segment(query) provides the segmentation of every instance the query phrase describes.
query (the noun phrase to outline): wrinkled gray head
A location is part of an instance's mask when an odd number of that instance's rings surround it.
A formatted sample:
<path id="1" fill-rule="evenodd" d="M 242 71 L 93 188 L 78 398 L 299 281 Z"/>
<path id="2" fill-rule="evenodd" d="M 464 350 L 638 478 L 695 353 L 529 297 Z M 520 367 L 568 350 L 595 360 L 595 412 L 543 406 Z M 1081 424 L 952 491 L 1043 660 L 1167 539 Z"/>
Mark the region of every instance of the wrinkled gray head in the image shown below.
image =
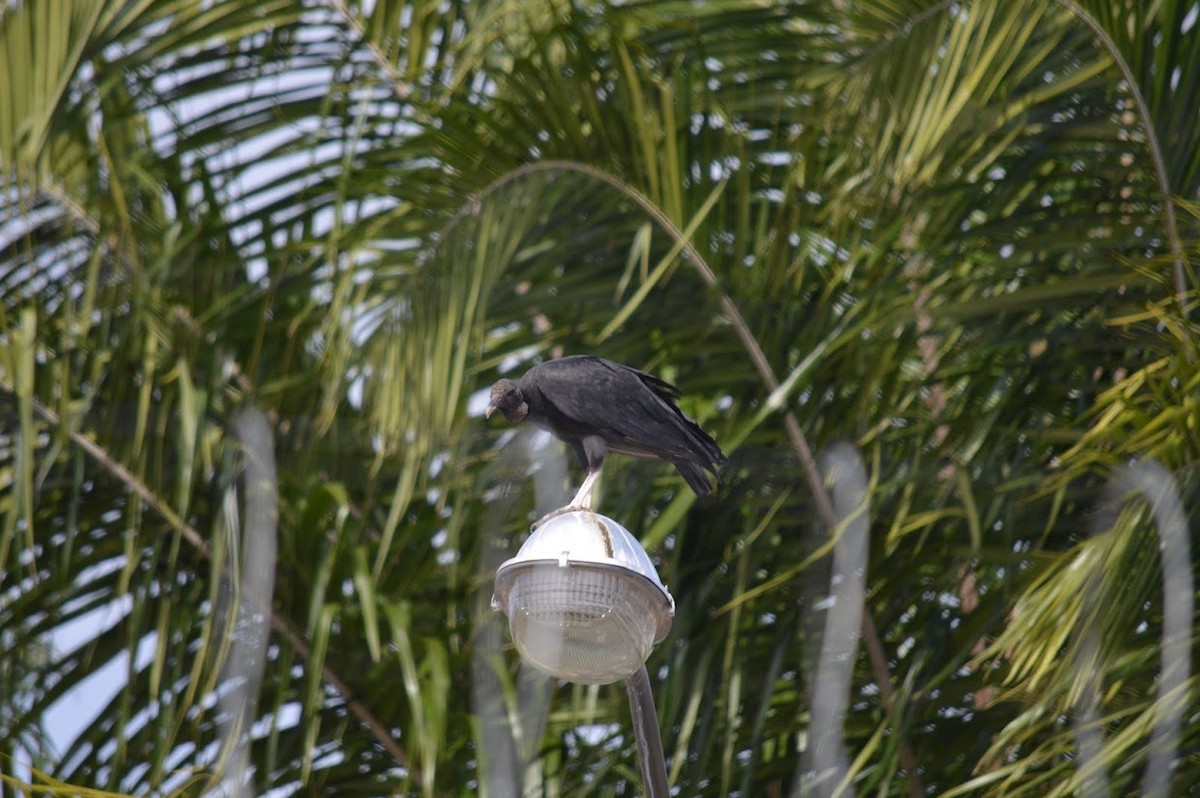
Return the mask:
<path id="1" fill-rule="evenodd" d="M 494 384 L 491 390 L 489 403 L 484 415 L 489 418 L 496 410 L 500 411 L 509 423 L 518 423 L 524 420 L 528 414 L 528 406 L 520 390 L 514 381 L 507 379 L 501 379 Z"/>

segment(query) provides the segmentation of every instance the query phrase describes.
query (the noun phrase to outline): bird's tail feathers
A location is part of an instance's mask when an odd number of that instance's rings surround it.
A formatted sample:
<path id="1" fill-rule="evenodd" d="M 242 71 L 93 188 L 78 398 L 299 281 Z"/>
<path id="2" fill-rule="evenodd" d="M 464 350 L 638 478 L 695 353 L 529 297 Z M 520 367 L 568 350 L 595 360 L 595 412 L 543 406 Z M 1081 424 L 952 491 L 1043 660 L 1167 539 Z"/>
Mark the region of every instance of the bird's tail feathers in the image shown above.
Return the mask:
<path id="1" fill-rule="evenodd" d="M 708 467 L 715 472 L 717 467 L 725 464 L 727 459 L 716 442 L 696 421 L 685 414 L 680 413 L 690 440 L 692 450 L 698 456 L 704 459 L 712 465 Z"/>
<path id="2" fill-rule="evenodd" d="M 712 493 L 712 488 L 708 474 L 703 467 L 693 461 L 684 459 L 675 461 L 674 464 L 679 472 L 695 493 L 699 496 L 706 496 Z"/>
<path id="3" fill-rule="evenodd" d="M 643 383 L 661 396 L 669 400 L 678 399 L 682 394 L 681 390 L 673 384 L 651 374 L 633 369 L 629 369 L 636 373 Z"/>

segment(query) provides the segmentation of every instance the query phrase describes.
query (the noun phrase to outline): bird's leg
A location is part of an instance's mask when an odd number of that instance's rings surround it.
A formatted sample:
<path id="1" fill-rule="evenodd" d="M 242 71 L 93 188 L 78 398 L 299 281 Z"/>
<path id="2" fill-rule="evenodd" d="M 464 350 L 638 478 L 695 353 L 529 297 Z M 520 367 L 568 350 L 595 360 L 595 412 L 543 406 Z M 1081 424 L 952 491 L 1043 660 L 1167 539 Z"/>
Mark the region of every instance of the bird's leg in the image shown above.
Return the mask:
<path id="1" fill-rule="evenodd" d="M 600 474 L 600 470 L 596 469 L 588 472 L 580 489 L 568 505 L 552 511 L 543 516 L 534 523 L 531 528 L 536 529 L 551 519 L 560 515 L 581 510 L 591 511 L 592 493 L 594 489 L 594 485 Z"/>
<path id="2" fill-rule="evenodd" d="M 587 509 L 591 509 L 592 492 L 596 481 L 600 474 L 599 468 L 588 472 L 579 490 L 568 506 L 575 508 Z"/>

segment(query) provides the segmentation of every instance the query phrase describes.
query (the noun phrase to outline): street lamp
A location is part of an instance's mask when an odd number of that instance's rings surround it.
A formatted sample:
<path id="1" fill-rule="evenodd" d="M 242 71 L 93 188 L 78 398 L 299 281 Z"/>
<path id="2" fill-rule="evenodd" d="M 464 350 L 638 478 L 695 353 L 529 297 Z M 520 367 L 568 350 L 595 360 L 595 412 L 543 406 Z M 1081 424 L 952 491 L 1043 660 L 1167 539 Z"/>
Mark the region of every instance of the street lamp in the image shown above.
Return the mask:
<path id="1" fill-rule="evenodd" d="M 555 516 L 534 530 L 515 556 L 501 565 L 496 576 L 492 606 L 507 613 L 513 639 L 522 656 L 540 670 L 565 680 L 586 684 L 605 684 L 630 677 L 646 661 L 654 644 L 662 641 L 670 630 L 674 612 L 674 600 L 663 585 L 646 552 L 628 530 L 612 519 L 587 511 L 574 511 Z"/>
<path id="2" fill-rule="evenodd" d="M 514 642 L 523 659 L 552 676 L 582 684 L 605 684 L 625 679 L 630 701 L 646 792 L 650 798 L 665 798 L 668 793 L 662 745 L 645 665 L 653 645 L 665 639 L 673 620 L 674 602 L 642 546 L 623 526 L 609 518 L 583 509 L 555 515 L 536 527 L 515 556 L 502 564 L 496 574 L 492 607 L 506 613 Z"/>

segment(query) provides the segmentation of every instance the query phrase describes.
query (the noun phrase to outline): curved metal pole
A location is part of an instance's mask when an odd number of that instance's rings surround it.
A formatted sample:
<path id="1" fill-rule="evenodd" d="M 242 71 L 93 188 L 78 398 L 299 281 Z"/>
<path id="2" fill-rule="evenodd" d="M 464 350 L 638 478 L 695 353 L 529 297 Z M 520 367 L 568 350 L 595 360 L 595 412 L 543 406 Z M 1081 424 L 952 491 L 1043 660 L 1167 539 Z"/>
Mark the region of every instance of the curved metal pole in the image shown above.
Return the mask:
<path id="1" fill-rule="evenodd" d="M 1165 798 L 1170 793 L 1174 760 L 1179 756 L 1178 747 L 1186 702 L 1186 687 L 1191 667 L 1191 626 L 1194 609 L 1194 586 L 1191 569 L 1191 555 L 1187 521 L 1174 478 L 1162 465 L 1154 461 L 1145 461 L 1123 469 L 1113 481 L 1118 490 L 1141 492 L 1150 507 L 1160 539 L 1160 550 L 1163 578 L 1163 612 L 1159 683 L 1154 709 L 1156 720 L 1149 744 L 1149 751 L 1141 795 Z"/>
<path id="2" fill-rule="evenodd" d="M 648 673 L 644 665 L 625 681 L 628 694 L 645 794 L 647 798 L 669 798 L 669 789 L 662 741 Z"/>
<path id="3" fill-rule="evenodd" d="M 843 736 L 863 618 L 869 543 L 868 478 L 863 460 L 853 446 L 839 442 L 821 455 L 821 466 L 832 489 L 834 506 L 843 529 L 829 531 L 836 535 L 829 598 L 833 601 L 826 616 L 820 651 L 813 679 L 807 748 L 798 761 L 791 794 L 795 798 L 814 796 L 818 798 L 853 798 L 855 792 L 850 783 L 850 762 Z"/>
<path id="4" fill-rule="evenodd" d="M 1164 798 L 1170 793 L 1172 777 L 1186 704 L 1185 691 L 1191 668 L 1191 622 L 1194 610 L 1194 584 L 1191 571 L 1191 555 L 1187 522 L 1174 477 L 1157 461 L 1147 460 L 1119 469 L 1106 489 L 1107 501 L 1120 500 L 1133 493 L 1142 494 L 1152 514 L 1160 540 L 1159 548 L 1163 575 L 1163 612 L 1159 683 L 1153 710 L 1155 721 L 1140 795 Z M 1104 740 L 1098 717 L 1098 675 L 1090 673 L 1088 686 L 1076 715 L 1076 731 L 1080 777 L 1088 795 L 1108 796 L 1109 786 L 1102 758 Z M 1099 658 L 1099 636 L 1094 622 L 1085 630 L 1075 661 L 1075 669 L 1094 668 Z M 1098 520 L 1097 529 L 1102 530 L 1116 526 L 1116 510 L 1112 509 Z M 1097 574 L 1088 583 L 1088 594 L 1096 593 Z"/>

